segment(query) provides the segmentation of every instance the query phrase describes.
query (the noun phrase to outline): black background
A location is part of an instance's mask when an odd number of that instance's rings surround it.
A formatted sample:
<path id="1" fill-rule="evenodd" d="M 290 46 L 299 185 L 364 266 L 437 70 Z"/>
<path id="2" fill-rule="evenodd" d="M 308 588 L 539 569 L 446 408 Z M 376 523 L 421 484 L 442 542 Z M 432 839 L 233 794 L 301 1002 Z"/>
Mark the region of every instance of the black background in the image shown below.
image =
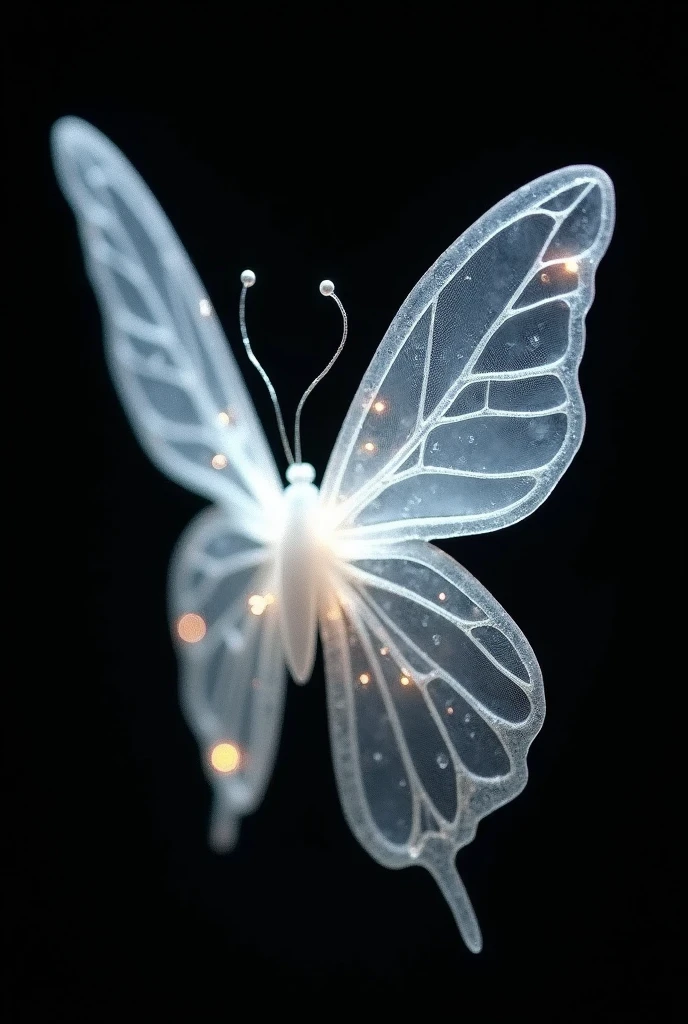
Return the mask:
<path id="1" fill-rule="evenodd" d="M 523 7 L 520 31 L 494 10 L 481 22 L 453 7 L 350 20 L 345 10 L 197 7 L 160 9 L 71 6 L 25 9 L 10 33 L 10 171 L 19 171 L 8 211 L 18 230 L 13 254 L 20 300 L 7 310 L 12 348 L 26 359 L 6 399 L 22 404 L 7 446 L 25 472 L 15 502 L 35 560 L 18 618 L 29 628 L 9 676 L 22 708 L 9 722 L 16 748 L 7 767 L 20 796 L 10 832 L 15 853 L 7 987 L 14 1020 L 49 1009 L 73 1020 L 126 1012 L 198 1019 L 298 1012 L 323 1019 L 349 1002 L 359 1018 L 429 1014 L 483 1020 L 668 1020 L 679 915 L 665 877 L 674 841 L 657 805 L 677 754 L 665 738 L 659 694 L 664 672 L 650 657 L 651 624 L 662 604 L 653 575 L 659 556 L 645 497 L 654 485 L 641 463 L 654 441 L 652 422 L 638 416 L 657 339 L 649 329 L 644 286 L 651 211 L 648 171 L 669 160 L 661 128 L 672 94 L 663 72 L 673 28 L 669 7 L 646 16 Z M 310 399 L 304 417 L 304 456 L 322 473 L 354 390 L 390 320 L 417 279 L 461 231 L 498 200 L 534 177 L 572 162 L 594 162 L 609 172 L 617 188 L 618 227 L 599 271 L 581 376 L 588 416 L 585 443 L 546 505 L 506 531 L 441 544 L 490 589 L 526 633 L 543 668 L 549 712 L 529 757 L 530 782 L 521 797 L 488 818 L 457 861 L 482 925 L 486 947 L 478 958 L 465 951 L 439 891 L 424 871 L 390 872 L 376 865 L 351 837 L 340 811 L 330 761 L 320 655 L 310 685 L 290 688 L 275 774 L 262 808 L 245 822 L 238 851 L 225 859 L 208 852 L 205 834 L 209 797 L 194 743 L 180 715 L 165 610 L 166 566 L 173 543 L 203 502 L 164 478 L 139 451 L 105 372 L 97 307 L 85 278 L 73 220 L 53 178 L 47 149 L 50 124 L 68 112 L 89 119 L 123 150 L 159 198 L 198 269 L 225 327 L 276 456 L 280 445 L 266 392 L 237 345 L 238 274 L 247 265 L 259 275 L 248 308 L 253 345 L 275 381 L 289 421 L 303 389 L 336 347 L 340 325 L 335 307 L 317 293 L 320 279 L 332 277 L 350 316 L 350 342 L 336 368 Z"/>

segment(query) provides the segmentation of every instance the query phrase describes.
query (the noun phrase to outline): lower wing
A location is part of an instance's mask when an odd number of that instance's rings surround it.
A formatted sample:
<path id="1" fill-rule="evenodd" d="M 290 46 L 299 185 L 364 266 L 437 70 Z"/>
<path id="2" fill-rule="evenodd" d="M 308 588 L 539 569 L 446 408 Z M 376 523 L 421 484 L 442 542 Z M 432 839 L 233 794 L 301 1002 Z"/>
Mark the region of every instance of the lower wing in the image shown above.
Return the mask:
<path id="1" fill-rule="evenodd" d="M 520 792 L 527 781 L 526 753 L 544 718 L 544 696 L 539 666 L 523 634 L 486 590 L 452 558 L 426 542 L 412 541 L 387 546 L 379 545 L 367 556 L 362 548 L 340 564 L 321 611 L 321 627 L 326 663 L 328 702 L 335 771 L 344 812 L 357 839 L 377 861 L 392 868 L 421 863 L 433 874 L 452 910 L 467 947 L 477 952 L 482 944 L 478 923 L 454 863 L 456 851 L 473 839 L 479 819 Z"/>
<path id="2" fill-rule="evenodd" d="M 237 840 L 240 818 L 254 811 L 260 803 L 270 776 L 278 743 L 283 710 L 286 676 L 274 600 L 274 562 L 271 549 L 236 531 L 236 526 L 218 508 L 212 507 L 198 515 L 183 534 L 172 560 L 169 589 L 169 603 L 179 655 L 181 699 L 186 718 L 199 743 L 207 776 L 215 792 L 209 841 L 218 852 L 232 848 Z"/>

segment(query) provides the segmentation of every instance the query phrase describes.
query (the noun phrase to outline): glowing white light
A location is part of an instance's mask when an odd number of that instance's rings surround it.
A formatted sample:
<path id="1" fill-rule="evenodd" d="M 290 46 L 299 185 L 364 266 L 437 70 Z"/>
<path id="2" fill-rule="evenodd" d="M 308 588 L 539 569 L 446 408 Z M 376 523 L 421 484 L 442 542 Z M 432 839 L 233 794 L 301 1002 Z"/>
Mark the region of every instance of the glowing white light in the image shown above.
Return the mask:
<path id="1" fill-rule="evenodd" d="M 262 615 L 266 608 L 270 605 L 274 603 L 275 598 L 270 592 L 264 595 L 256 594 L 251 595 L 248 600 L 248 603 L 251 613 L 257 616 Z"/>

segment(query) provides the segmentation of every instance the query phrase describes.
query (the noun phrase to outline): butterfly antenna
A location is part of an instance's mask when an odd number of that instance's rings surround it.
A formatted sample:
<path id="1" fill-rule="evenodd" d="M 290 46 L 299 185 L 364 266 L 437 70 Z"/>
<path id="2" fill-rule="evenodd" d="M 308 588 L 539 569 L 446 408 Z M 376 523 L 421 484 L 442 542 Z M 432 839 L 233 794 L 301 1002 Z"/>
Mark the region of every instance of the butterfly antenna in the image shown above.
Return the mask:
<path id="1" fill-rule="evenodd" d="M 316 386 L 328 373 L 343 350 L 347 338 L 348 328 L 348 319 L 344 307 L 335 292 L 335 287 L 332 281 L 325 280 L 320 283 L 319 289 L 322 295 L 333 299 L 339 308 L 343 323 L 343 330 L 340 343 L 336 351 L 326 366 L 307 388 L 301 398 L 297 407 L 295 418 L 294 445 L 296 462 L 301 463 L 301 448 L 300 425 L 301 415 L 305 402 Z"/>
<path id="2" fill-rule="evenodd" d="M 244 270 L 241 275 L 242 289 L 240 299 L 240 307 L 239 312 L 240 328 L 243 342 L 250 360 L 260 374 L 267 388 L 274 407 L 280 436 L 285 454 L 290 465 L 295 462 L 289 443 L 282 414 L 274 386 L 266 372 L 254 354 L 247 333 L 245 319 L 246 290 L 255 284 L 256 276 L 252 270 Z M 300 456 L 295 460 L 300 462 Z"/>

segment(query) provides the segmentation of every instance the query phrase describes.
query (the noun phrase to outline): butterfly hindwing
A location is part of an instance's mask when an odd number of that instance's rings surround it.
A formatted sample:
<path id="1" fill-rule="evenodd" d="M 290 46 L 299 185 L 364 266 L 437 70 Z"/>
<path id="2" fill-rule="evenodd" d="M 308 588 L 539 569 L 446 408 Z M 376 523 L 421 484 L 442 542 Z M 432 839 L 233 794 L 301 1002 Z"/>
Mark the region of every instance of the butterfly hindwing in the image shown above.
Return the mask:
<path id="1" fill-rule="evenodd" d="M 423 863 L 437 877 L 455 913 L 461 932 L 472 949 L 479 941 L 479 931 L 462 884 L 452 867 L 455 852 L 472 839 L 479 819 L 517 794 L 527 782 L 526 752 L 545 715 L 541 671 L 524 636 L 490 594 L 452 558 L 424 541 L 375 546 L 342 564 L 340 577 L 323 607 L 321 628 L 327 661 L 328 695 L 334 756 L 340 794 L 347 818 L 359 840 L 377 860 L 392 867 Z"/>
<path id="2" fill-rule="evenodd" d="M 180 697 L 185 716 L 199 744 L 206 773 L 215 793 L 210 838 L 215 849 L 228 849 L 235 843 L 240 818 L 254 811 L 260 803 L 270 776 L 281 728 L 286 679 L 275 604 L 275 568 L 271 550 L 236 530 L 226 516 L 213 507 L 197 515 L 183 534 L 172 561 L 170 576 L 170 611 L 180 666 Z"/>

